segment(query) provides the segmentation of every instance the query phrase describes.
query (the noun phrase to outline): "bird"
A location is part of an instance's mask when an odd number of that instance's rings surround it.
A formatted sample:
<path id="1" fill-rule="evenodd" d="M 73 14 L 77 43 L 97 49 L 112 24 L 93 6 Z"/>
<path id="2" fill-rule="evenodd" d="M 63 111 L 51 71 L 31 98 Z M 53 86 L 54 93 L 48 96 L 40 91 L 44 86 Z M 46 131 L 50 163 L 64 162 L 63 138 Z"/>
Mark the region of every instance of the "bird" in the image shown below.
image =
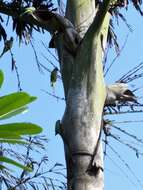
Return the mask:
<path id="1" fill-rule="evenodd" d="M 5 41 L 4 43 L 4 47 L 2 53 L 1 52 L 0 59 L 7 51 L 11 50 L 11 49 L 13 45 L 13 42 L 14 40 L 12 36 L 10 39 Z"/>
<path id="2" fill-rule="evenodd" d="M 58 76 L 58 68 L 56 66 L 52 71 L 50 77 L 50 78 L 51 87 L 54 87 L 55 82 L 56 83 Z"/>
<path id="3" fill-rule="evenodd" d="M 107 94 L 105 102 L 105 106 L 115 106 L 119 103 L 131 102 L 138 103 L 137 100 L 136 96 L 135 96 L 131 90 L 129 90 L 128 85 L 125 83 L 113 83 L 115 84 L 108 85 L 106 86 L 106 90 Z"/>

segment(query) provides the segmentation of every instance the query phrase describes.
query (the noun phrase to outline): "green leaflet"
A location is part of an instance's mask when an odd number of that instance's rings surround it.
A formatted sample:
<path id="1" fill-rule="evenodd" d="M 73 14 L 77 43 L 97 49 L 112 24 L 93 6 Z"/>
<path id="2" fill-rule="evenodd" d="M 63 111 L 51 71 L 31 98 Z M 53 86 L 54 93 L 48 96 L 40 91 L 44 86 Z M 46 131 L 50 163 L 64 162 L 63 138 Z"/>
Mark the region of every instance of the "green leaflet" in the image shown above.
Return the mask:
<path id="1" fill-rule="evenodd" d="M 10 119 L 9 118 L 17 115 L 21 113 L 23 113 L 27 111 L 28 111 L 28 107 L 23 107 L 19 108 L 10 112 L 6 113 L 5 114 L 0 116 L 0 120 L 6 119 Z"/>
<path id="2" fill-rule="evenodd" d="M 16 92 L 18 93 L 14 93 L 4 96 L 0 97 L 0 116 L 2 116 L 9 113 L 10 112 L 15 111 L 15 110 L 20 108 L 28 104 L 29 103 L 30 103 L 36 99 L 36 97 L 33 97 L 28 94 L 24 92 Z"/>
<path id="3" fill-rule="evenodd" d="M 0 128 L 0 139 L 22 139 L 22 136 L 21 138 L 20 134 L 17 133 L 13 131 L 13 132 L 6 130 L 1 130 Z"/>
<path id="4" fill-rule="evenodd" d="M 21 145 L 26 144 L 30 144 L 28 142 L 20 140 L 10 139 L 0 139 L 0 143 L 4 143 L 13 144 L 23 144 Z"/>
<path id="5" fill-rule="evenodd" d="M 36 11 L 35 7 L 27 7 L 27 9 L 26 7 L 20 15 L 20 17 L 22 17 L 27 14 L 32 14 Z"/>
<path id="6" fill-rule="evenodd" d="M 7 123 L 9 124 L 4 124 L 0 125 L 0 133 L 10 133 L 16 135 L 30 135 L 37 134 L 41 132 L 42 132 L 42 128 L 39 126 L 35 124 L 29 123 Z"/>
<path id="7" fill-rule="evenodd" d="M 32 135 L 40 133 L 42 130 L 43 129 L 39 126 L 35 124 L 22 122 L 23 123 L 13 123 L 1 124 L 0 127 L 0 143 L 17 144 L 28 144 L 28 142 L 24 141 L 22 138 L 23 135 Z M 28 108 L 26 105 L 32 102 L 36 99 L 36 97 L 30 96 L 28 93 L 24 92 L 15 92 L 17 93 L 13 93 L 0 97 L 0 120 L 7 119 L 16 115 L 24 112 L 28 110 Z M 1 163 L 5 163 L 13 165 L 27 171 L 32 171 L 30 167 L 27 167 L 14 160 L 11 159 L 4 156 L 0 156 L 0 161 Z M 0 87 L 2 86 L 4 78 L 3 73 L 0 69 Z M 0 165 L 0 170 L 5 169 L 7 168 L 1 164 Z"/>
<path id="8" fill-rule="evenodd" d="M 27 167 L 23 165 L 18 162 L 16 162 L 16 161 L 11 159 L 4 156 L 0 156 L 0 162 L 4 162 L 10 164 L 11 164 L 20 168 L 27 171 L 31 172 L 33 170 L 29 167 Z"/>

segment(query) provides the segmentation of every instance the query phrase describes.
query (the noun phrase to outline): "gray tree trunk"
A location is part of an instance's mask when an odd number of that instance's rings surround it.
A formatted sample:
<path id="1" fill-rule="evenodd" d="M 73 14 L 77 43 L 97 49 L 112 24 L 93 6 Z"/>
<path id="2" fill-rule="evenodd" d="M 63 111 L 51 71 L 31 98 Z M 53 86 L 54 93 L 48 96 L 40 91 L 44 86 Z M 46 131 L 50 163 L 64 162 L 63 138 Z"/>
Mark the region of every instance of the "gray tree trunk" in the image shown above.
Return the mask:
<path id="1" fill-rule="evenodd" d="M 102 119 L 104 103 L 106 95 L 104 80 L 103 78 L 102 61 L 106 42 L 110 16 L 109 14 L 105 14 L 103 20 L 102 29 L 98 24 L 98 20 L 94 19 L 95 15 L 101 17 L 95 13 L 99 12 L 95 8 L 95 0 L 67 0 L 66 16 L 73 24 L 80 34 L 81 38 L 84 36 L 83 40 L 76 50 L 76 55 L 71 55 L 64 47 L 61 43 L 61 38 L 60 41 L 60 47 L 58 50 L 60 60 L 62 76 L 66 100 L 66 109 L 61 124 L 61 135 L 64 142 L 66 163 L 67 167 L 68 190 L 101 190 L 104 188 L 103 165 L 103 155 L 102 146 L 99 140 L 102 128 Z"/>

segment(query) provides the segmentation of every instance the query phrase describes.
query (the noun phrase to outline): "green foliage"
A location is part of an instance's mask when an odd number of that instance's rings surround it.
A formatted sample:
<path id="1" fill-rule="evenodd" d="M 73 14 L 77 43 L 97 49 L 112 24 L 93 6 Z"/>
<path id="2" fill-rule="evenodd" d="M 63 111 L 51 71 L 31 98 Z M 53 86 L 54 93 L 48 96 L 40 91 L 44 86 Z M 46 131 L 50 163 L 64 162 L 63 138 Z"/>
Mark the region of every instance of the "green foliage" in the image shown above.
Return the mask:
<path id="1" fill-rule="evenodd" d="M 0 120 L 7 119 L 14 116 L 19 114 L 22 113 L 26 112 L 28 109 L 28 107 L 24 106 L 26 107 L 22 107 L 20 108 L 15 110 L 8 113 L 3 114 L 5 115 L 0 116 Z"/>
<path id="2" fill-rule="evenodd" d="M 36 99 L 36 97 L 31 96 L 28 94 L 24 92 L 16 92 L 18 93 L 14 93 L 4 96 L 0 97 L 0 119 L 5 116 L 9 114 L 9 116 L 13 116 L 14 113 L 17 114 L 22 111 L 21 109 L 22 107 L 24 112 L 24 107 L 26 111 L 26 108 L 24 106 L 28 104 L 29 103 L 30 103 Z M 12 115 L 10 115 L 11 114 L 12 112 Z"/>
<path id="3" fill-rule="evenodd" d="M 29 168 L 31 167 L 27 167 L 11 159 L 4 156 L 0 156 L 0 162 L 4 162 L 10 164 L 11 164 L 20 168 L 26 170 L 30 172 L 33 171 Z"/>
<path id="4" fill-rule="evenodd" d="M 11 134 L 13 133 L 19 135 L 31 135 L 40 133 L 42 131 L 41 127 L 38 126 L 34 124 L 30 123 L 8 123 L 10 124 L 6 124 L 0 125 L 0 133 L 3 132 L 10 132 Z"/>
<path id="5" fill-rule="evenodd" d="M 14 123 L 0 124 L 0 143 L 19 144 L 27 144 L 27 142 L 23 141 L 22 138 L 23 135 L 32 135 L 40 133 L 42 130 L 43 129 L 39 126 L 35 124 L 30 123 L 26 123 L 22 122 L 24 123 Z M 16 92 L 18 93 L 13 93 L 0 97 L 0 120 L 5 119 L 7 119 L 16 115 L 24 112 L 28 109 L 26 105 L 36 100 L 36 97 L 31 96 L 27 93 L 23 92 Z M 23 165 L 22 165 L 14 160 L 11 159 L 3 156 L 2 154 L 0 157 L 0 161 L 3 162 L 14 165 L 18 167 L 26 170 L 31 171 L 31 170 Z M 4 78 L 3 73 L 0 69 L 0 87 L 2 86 Z M 0 167 L 3 167 L 1 164 Z"/>
<path id="6" fill-rule="evenodd" d="M 29 144 L 25 141 L 13 139 L 4 139 L 3 137 L 2 141 L 0 138 L 0 143 L 4 143 L 13 144 L 20 144 L 22 145 Z"/>
<path id="7" fill-rule="evenodd" d="M 32 13 L 36 10 L 35 7 L 27 7 L 29 8 L 24 8 L 26 9 L 22 12 L 24 13 L 21 13 L 20 17 L 24 16 L 26 14 L 34 14 Z"/>

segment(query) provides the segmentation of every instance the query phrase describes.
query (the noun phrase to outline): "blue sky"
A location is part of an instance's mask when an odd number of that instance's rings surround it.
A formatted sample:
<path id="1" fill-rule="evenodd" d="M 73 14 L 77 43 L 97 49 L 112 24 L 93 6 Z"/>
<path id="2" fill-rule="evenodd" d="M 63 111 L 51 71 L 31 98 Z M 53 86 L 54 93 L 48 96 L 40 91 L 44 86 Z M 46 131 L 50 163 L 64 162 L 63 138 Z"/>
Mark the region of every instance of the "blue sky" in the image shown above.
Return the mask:
<path id="1" fill-rule="evenodd" d="M 48 137 L 49 141 L 47 154 L 51 163 L 56 162 L 64 163 L 64 157 L 63 144 L 61 139 L 58 135 L 56 138 L 54 129 L 55 123 L 58 119 L 61 119 L 64 112 L 65 105 L 64 101 L 59 100 L 59 101 L 43 92 L 42 89 L 52 93 L 53 91 L 50 86 L 50 80 L 49 73 L 45 71 L 44 74 L 39 73 L 31 46 L 26 46 L 22 43 L 19 49 L 18 42 L 15 37 L 13 51 L 20 77 L 21 85 L 22 89 L 30 94 L 38 97 L 38 100 L 29 106 L 29 112 L 11 119 L 10 121 L 28 121 L 36 123 L 42 126 L 44 130 L 43 133 Z M 117 28 L 118 38 L 121 45 L 123 44 L 127 35 L 129 35 L 128 38 L 127 43 L 121 55 L 117 60 L 108 74 L 106 79 L 107 83 L 111 83 L 115 81 L 119 78 L 131 68 L 139 63 L 143 61 L 143 41 L 142 37 L 143 31 L 143 18 L 135 11 L 131 8 L 128 12 L 127 16 L 128 22 L 133 27 L 133 33 L 129 32 L 124 23 L 122 23 Z M 123 189 L 138 190 L 143 189 L 139 183 L 135 181 L 134 177 L 124 164 L 120 162 L 110 149 L 107 152 L 112 159 L 119 165 L 120 169 L 107 157 L 105 160 L 105 190 Z M 17 83 L 16 74 L 11 71 L 11 63 L 10 54 L 8 53 L 0 59 L 0 68 L 4 71 L 5 77 L 4 85 L 1 90 L 1 95 L 16 91 L 17 91 Z M 135 155 L 135 154 L 114 141 L 115 140 L 110 139 L 111 144 L 115 149 L 130 166 L 138 178 L 143 182 L 142 165 L 142 156 L 138 160 Z M 48 33 L 42 34 L 34 33 L 35 47 L 37 47 L 37 51 L 41 63 L 45 65 L 51 70 L 54 68 L 42 57 L 42 53 L 50 59 L 53 63 L 57 64 L 53 58 L 41 44 L 41 40 L 48 45 L 50 35 Z M 119 125 L 121 127 L 142 138 L 143 138 L 143 133 L 142 124 L 137 124 L 133 124 Z M 111 117 L 114 120 L 120 121 L 129 120 L 140 120 L 143 118 L 143 114 L 128 114 L 119 116 L 115 115 Z M 55 89 L 55 94 L 63 98 L 63 88 L 60 80 L 58 80 Z M 108 59 L 108 64 L 112 61 L 115 55 L 111 52 Z M 143 78 L 142 80 L 131 83 L 139 86 L 143 85 Z M 11 30 L 10 24 L 8 28 L 9 33 L 9 37 L 15 35 Z M 139 94 L 141 97 L 143 89 L 141 89 Z M 0 51 L 2 51 L 2 44 L 0 47 Z M 116 131 L 116 135 L 120 132 Z M 135 185 L 131 182 L 134 181 Z M 55 53 L 54 49 L 52 53 Z"/>

